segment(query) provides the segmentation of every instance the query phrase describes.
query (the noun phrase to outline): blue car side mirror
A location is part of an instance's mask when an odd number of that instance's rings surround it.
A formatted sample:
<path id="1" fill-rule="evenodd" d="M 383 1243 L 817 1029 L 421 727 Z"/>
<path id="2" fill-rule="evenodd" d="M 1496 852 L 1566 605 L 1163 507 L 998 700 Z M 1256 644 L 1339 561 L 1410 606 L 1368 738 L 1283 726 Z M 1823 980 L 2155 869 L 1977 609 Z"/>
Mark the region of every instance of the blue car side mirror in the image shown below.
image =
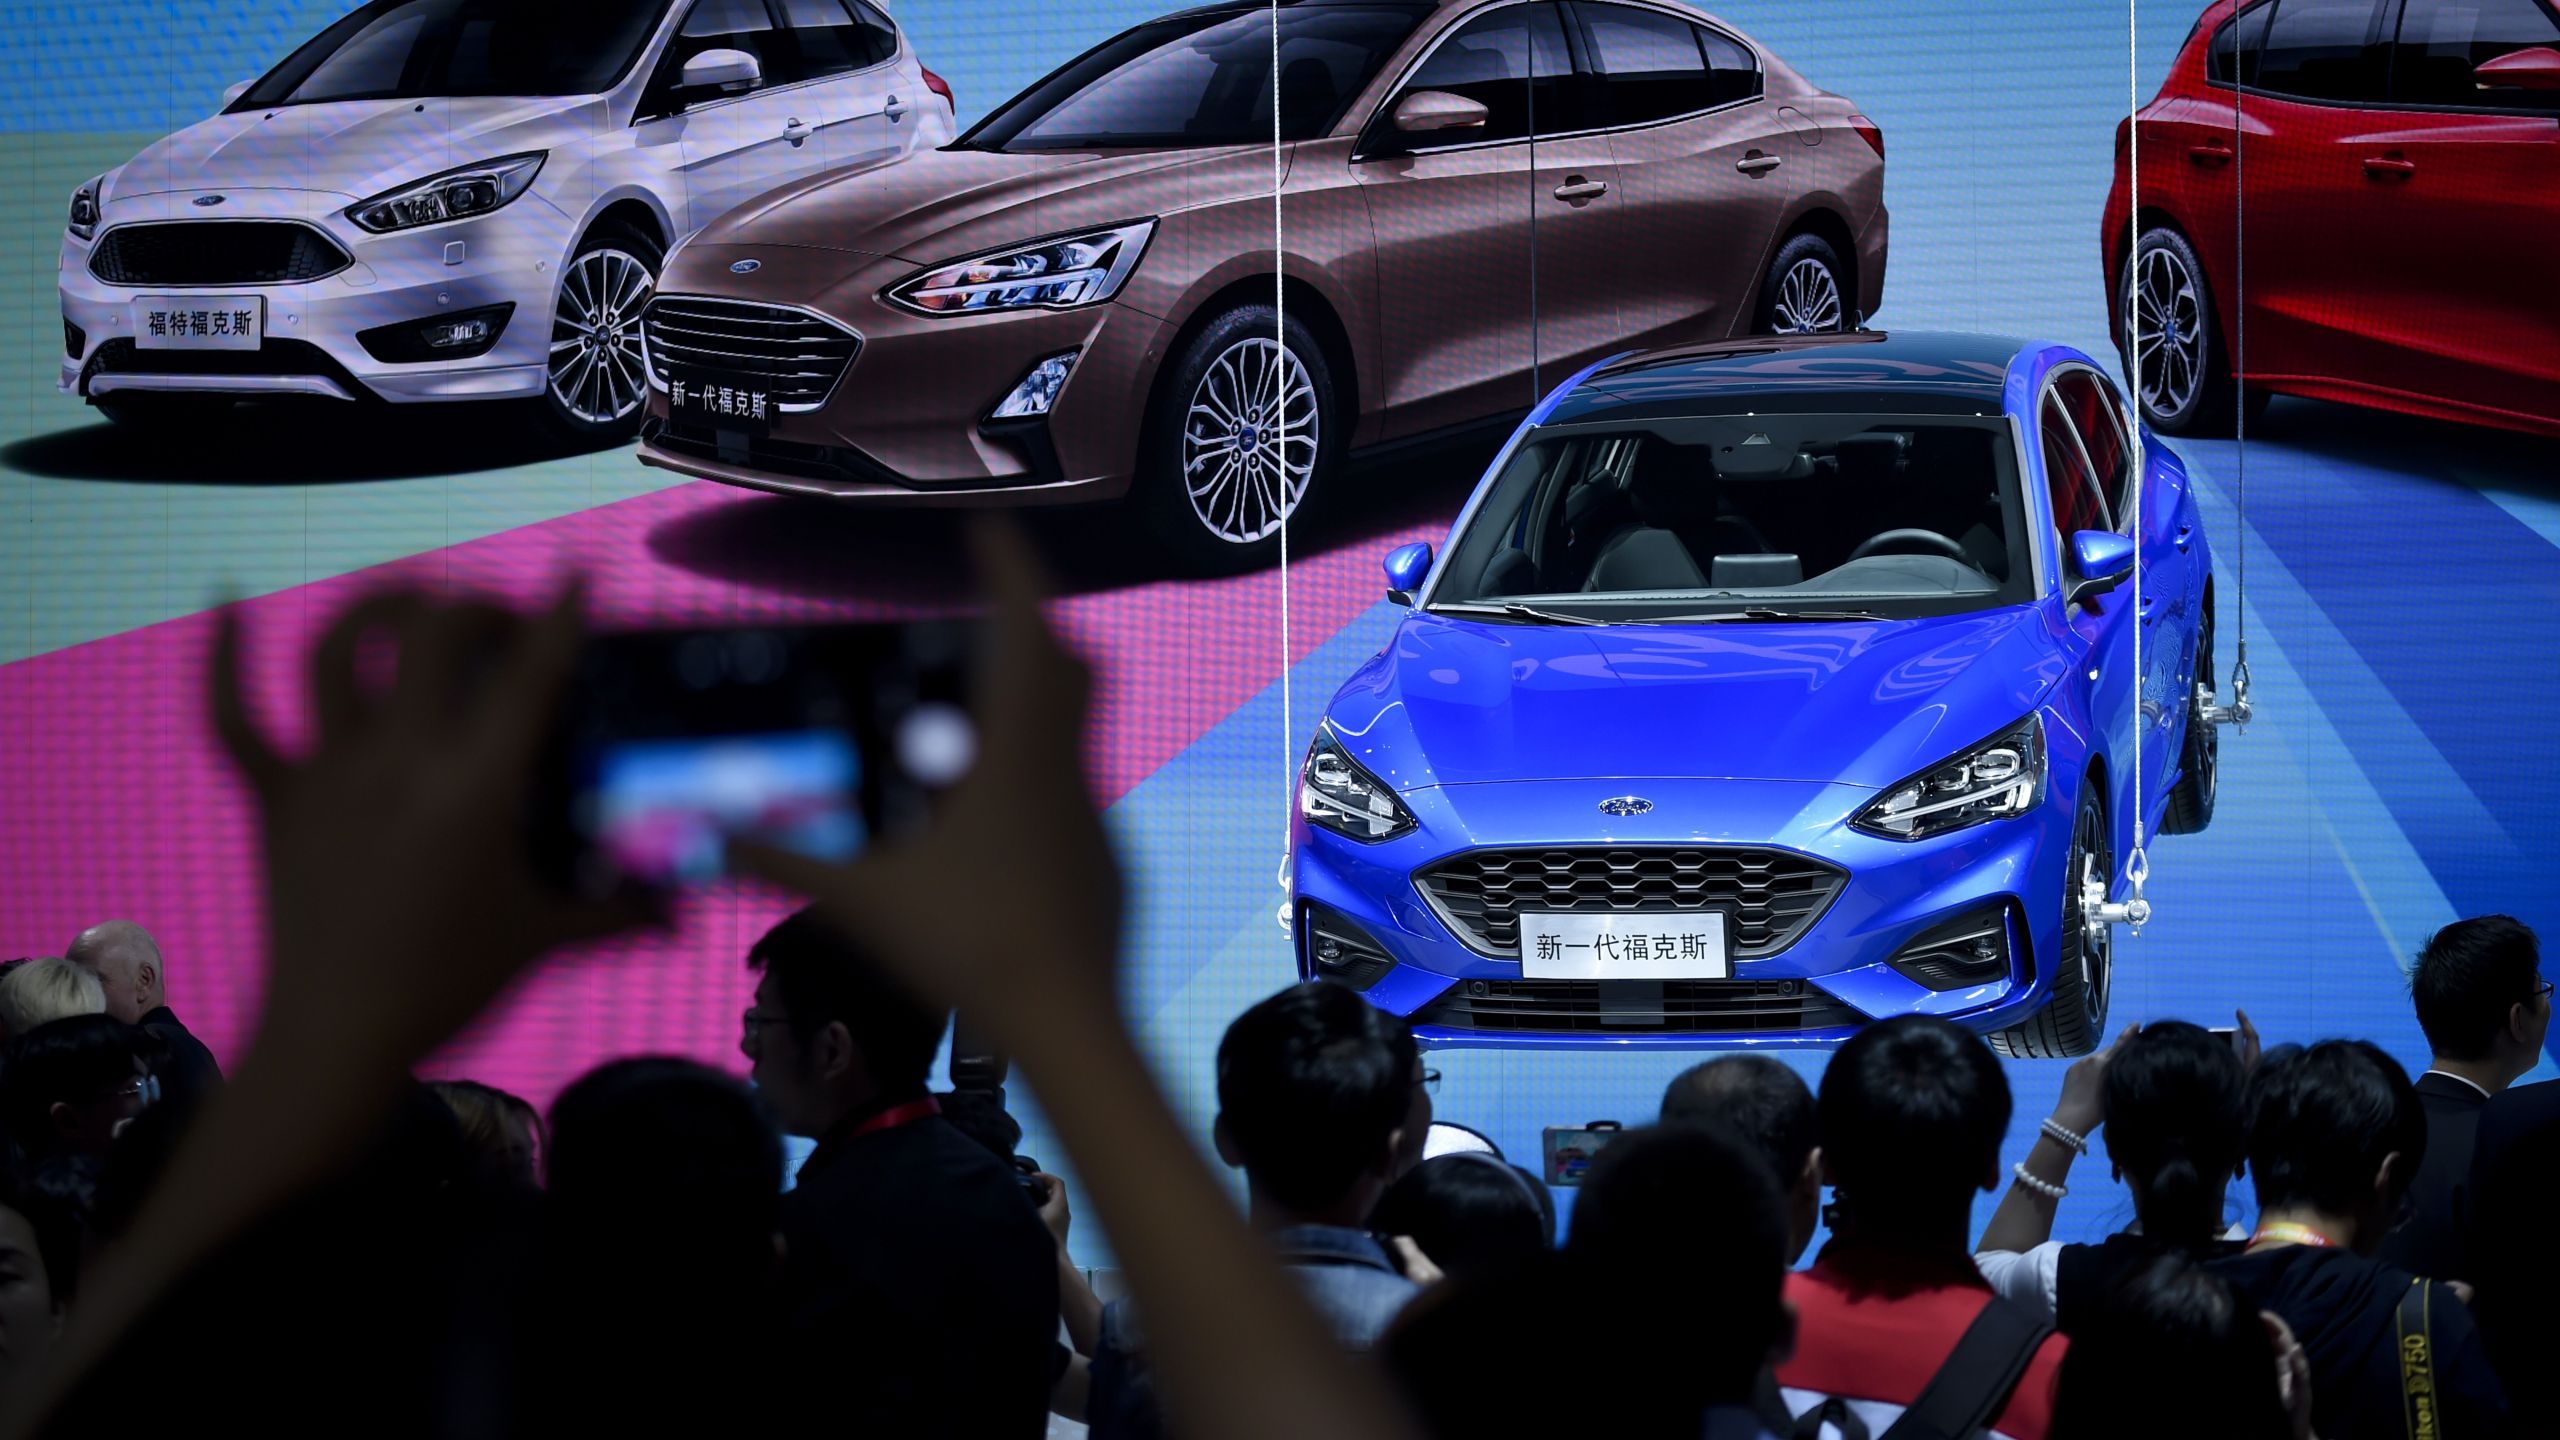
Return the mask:
<path id="1" fill-rule="evenodd" d="M 1429 574 L 1433 558 L 1432 546 L 1426 542 L 1414 542 L 1396 548 L 1384 558 L 1383 568 L 1388 584 L 1388 599 L 1396 604 L 1409 605 Z"/>
<path id="2" fill-rule="evenodd" d="M 2079 531 L 2070 536 L 2071 571 L 2066 592 L 2068 602 L 2077 603 L 2115 589 L 2131 577 L 2137 558 L 2137 545 L 2131 538 L 2108 531 Z"/>

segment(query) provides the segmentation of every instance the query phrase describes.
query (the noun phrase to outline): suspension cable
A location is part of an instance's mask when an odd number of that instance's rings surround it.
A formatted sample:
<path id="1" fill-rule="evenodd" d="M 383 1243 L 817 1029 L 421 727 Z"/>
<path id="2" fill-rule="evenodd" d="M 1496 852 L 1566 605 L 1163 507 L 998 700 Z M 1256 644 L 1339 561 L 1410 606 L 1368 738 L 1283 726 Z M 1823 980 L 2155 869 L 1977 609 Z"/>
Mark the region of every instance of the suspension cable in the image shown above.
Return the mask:
<path id="1" fill-rule="evenodd" d="M 1283 754 L 1283 852 L 1285 868 L 1296 806 L 1296 781 L 1299 758 L 1294 741 L 1293 671 L 1289 523 L 1297 501 L 1292 495 L 1288 444 L 1290 358 L 1285 329 L 1285 263 L 1283 201 L 1283 121 L 1280 96 L 1281 56 L 1281 12 L 1279 0 L 1270 4 L 1272 109 L 1272 211 L 1274 268 L 1275 352 L 1273 361 L 1278 398 L 1273 452 L 1279 502 L 1279 635 Z M 1311 454 L 1309 482 L 1320 455 Z"/>
<path id="2" fill-rule="evenodd" d="M 2132 660 L 2132 845 L 2125 872 L 2130 889 L 2126 913 L 2137 936 L 2149 910 L 2144 891 L 2147 874 L 2144 745 L 2145 718 L 2142 707 L 2146 683 L 2142 650 L 2144 560 L 2143 495 L 2148 485 L 2142 426 L 2138 413 L 2130 432 L 2132 492 L 2131 537 L 2135 546 L 2130 617 Z M 2139 295 L 2140 179 L 2139 0 L 2127 0 L 2128 38 L 2128 209 L 2135 234 L 2124 304 L 2134 335 L 2134 374 L 2129 378 L 2137 397 L 2141 391 Z"/>
<path id="3" fill-rule="evenodd" d="M 2232 381 L 2235 412 L 2235 544 L 2237 639 L 2229 716 L 2244 727 L 2250 717 L 2248 645 L 2248 609 L 2246 599 L 2248 539 L 2247 514 L 2247 434 L 2248 406 L 2246 353 L 2245 98 L 2248 75 L 2246 16 L 2234 20 L 2233 122 L 2234 178 L 2234 260 Z"/>

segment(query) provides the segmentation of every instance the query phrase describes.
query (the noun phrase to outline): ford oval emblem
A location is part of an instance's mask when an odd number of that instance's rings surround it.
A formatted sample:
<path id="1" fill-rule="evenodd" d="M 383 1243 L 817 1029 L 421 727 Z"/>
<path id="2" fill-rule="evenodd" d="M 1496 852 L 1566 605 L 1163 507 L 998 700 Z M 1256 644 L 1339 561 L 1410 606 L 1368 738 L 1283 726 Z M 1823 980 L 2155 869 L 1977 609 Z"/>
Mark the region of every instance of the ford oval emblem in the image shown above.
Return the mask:
<path id="1" fill-rule="evenodd" d="M 1634 796 L 1621 796 L 1602 801 L 1599 805 L 1601 812 L 1609 816 L 1624 818 L 1644 815 L 1652 811 L 1655 805 L 1650 800 Z"/>
<path id="2" fill-rule="evenodd" d="M 209 194 L 196 197 L 192 203 L 198 207 L 208 207 L 217 206 L 225 202 L 226 196 L 219 194 Z"/>
<path id="3" fill-rule="evenodd" d="M 759 259 L 749 258 L 736 261 L 729 268 L 732 274 L 744 275 L 754 273 L 761 268 L 762 263 Z"/>

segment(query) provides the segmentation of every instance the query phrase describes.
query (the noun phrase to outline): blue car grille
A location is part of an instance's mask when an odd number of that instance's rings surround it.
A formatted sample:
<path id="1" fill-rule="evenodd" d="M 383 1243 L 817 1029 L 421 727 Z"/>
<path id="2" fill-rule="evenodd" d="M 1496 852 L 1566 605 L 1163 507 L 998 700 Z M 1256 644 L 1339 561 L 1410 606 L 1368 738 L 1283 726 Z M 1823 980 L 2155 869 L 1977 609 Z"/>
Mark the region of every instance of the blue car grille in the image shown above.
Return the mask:
<path id="1" fill-rule="evenodd" d="M 1473 949 L 1496 958 L 1518 957 L 1520 911 L 1719 911 L 1724 917 L 1728 957 L 1753 960 L 1780 952 L 1802 935 L 1846 885 L 1848 873 L 1832 865 L 1789 852 L 1760 848 L 1578 847 L 1475 850 L 1450 857 L 1416 872 L 1415 884 L 1444 922 Z"/>
<path id="2" fill-rule="evenodd" d="M 1795 1034 L 1855 1027 L 1866 1018 L 1807 981 L 1765 980 L 1625 982 L 1476 980 L 1459 982 L 1441 998 L 1410 1016 L 1413 1025 L 1483 1032 L 1581 1033 Z"/>

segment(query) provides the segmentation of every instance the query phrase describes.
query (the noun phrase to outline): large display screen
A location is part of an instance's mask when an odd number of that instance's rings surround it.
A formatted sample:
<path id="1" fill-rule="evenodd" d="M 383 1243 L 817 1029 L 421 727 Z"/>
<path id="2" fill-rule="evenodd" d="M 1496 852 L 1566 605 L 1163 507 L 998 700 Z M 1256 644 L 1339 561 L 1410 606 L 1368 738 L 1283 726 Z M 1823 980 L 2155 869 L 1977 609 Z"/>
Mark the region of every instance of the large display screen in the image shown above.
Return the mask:
<path id="1" fill-rule="evenodd" d="M 18 13 L 0 92 L 0 954 L 50 955 L 97 920 L 140 921 L 164 948 L 172 1006 L 228 1061 L 261 1000 L 261 885 L 248 800 L 204 722 L 204 664 L 217 606 L 242 618 L 259 705 L 281 726 L 305 709 L 297 656 L 340 605 L 392 577 L 530 602 L 575 567 L 612 624 L 886 619 L 946 611 L 969 595 L 944 503 L 1020 507 L 1067 587 L 1054 615 L 1100 677 L 1087 763 L 1133 883 L 1126 1002 L 1182 1112 L 1206 1135 L 1217 1037 L 1244 1006 L 1307 973 L 1344 977 L 1419 1026 L 1444 1076 L 1438 1109 L 1526 1157 L 1546 1126 L 1651 1119 L 1667 1079 L 1713 1047 L 1752 1046 L 1818 1075 L 1827 1041 L 1887 1013 L 1947 1013 L 2001 1037 L 2025 1136 L 2075 1053 L 2131 1021 L 2249 1017 L 2270 1042 L 2364 1035 L 2424 1068 L 2404 970 L 2438 925 L 2492 911 L 2560 930 L 2533 837 L 2560 825 L 2560 770 L 2546 758 L 2560 629 L 2560 314 L 2538 290 L 2560 189 L 2560 22 L 2545 5 L 1798 1 L 1260 7 L 943 0 L 384 0 L 168 1 Z M 736 1070 L 747 949 L 785 902 L 725 882 L 687 892 L 674 930 L 536 974 L 433 1062 L 537 1102 L 608 1056 L 675 1052 Z M 628 799 L 715 787 L 718 757 L 630 753 L 610 779 Z M 2064 1202 L 2057 1236 L 2100 1236 L 2131 1215 L 2122 1191 L 2090 1184 Z M 2134 841 L 2148 862 L 2141 929 L 2088 917 L 2126 901 Z M 2217 719 L 2245 652 L 2250 724 Z M 775 750 L 824 789 L 842 757 Z M 1056 1158 L 1033 1107 L 1023 1150 Z"/>

